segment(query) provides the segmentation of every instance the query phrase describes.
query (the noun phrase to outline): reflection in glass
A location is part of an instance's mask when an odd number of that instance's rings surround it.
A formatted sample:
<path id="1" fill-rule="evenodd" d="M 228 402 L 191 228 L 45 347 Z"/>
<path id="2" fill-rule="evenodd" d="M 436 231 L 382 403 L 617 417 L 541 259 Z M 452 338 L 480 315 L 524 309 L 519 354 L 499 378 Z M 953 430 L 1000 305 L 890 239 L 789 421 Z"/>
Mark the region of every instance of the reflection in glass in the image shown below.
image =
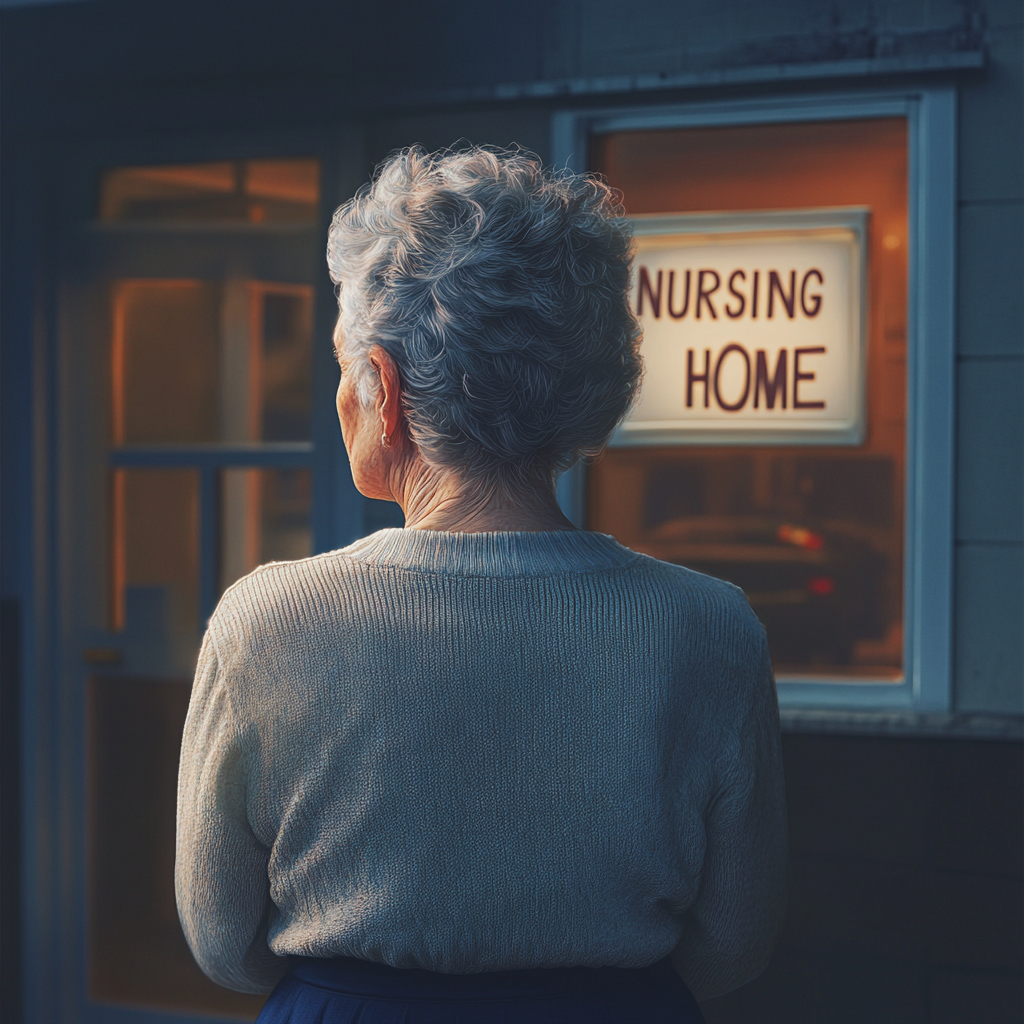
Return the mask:
<path id="1" fill-rule="evenodd" d="M 887 119 L 627 132 L 598 136 L 592 142 L 592 164 L 622 191 L 629 215 L 858 206 L 869 208 L 867 340 L 867 435 L 859 446 L 729 447 L 707 445 L 609 449 L 588 475 L 588 525 L 636 549 L 740 585 L 765 627 L 779 677 L 896 682 L 903 678 L 903 540 L 906 420 L 907 215 L 907 137 L 905 119 Z"/>
<path id="2" fill-rule="evenodd" d="M 222 539 L 221 584 L 225 588 L 261 564 L 305 558 L 312 554 L 311 509 L 311 473 L 305 469 L 273 469 L 269 470 L 231 469 L 222 472 Z"/>
<path id="3" fill-rule="evenodd" d="M 123 280 L 114 286 L 114 320 L 112 362 L 114 444 L 124 444 L 292 441 L 309 440 L 311 429 L 311 371 L 313 320 L 313 288 L 230 278 L 220 283 L 195 280 Z"/>
<path id="4" fill-rule="evenodd" d="M 167 222 L 315 223 L 319 198 L 319 165 L 317 160 L 254 160 L 181 165 L 119 168 L 105 172 L 101 186 L 100 219 L 104 221 Z"/>
<path id="5" fill-rule="evenodd" d="M 174 894 L 175 816 L 178 755 L 191 687 L 188 679 L 92 678 L 88 684 L 89 957 L 89 990 L 93 1000 L 255 1019 L 264 997 L 240 995 L 218 986 L 204 976 L 191 956 L 178 920 Z"/>
<path id="6" fill-rule="evenodd" d="M 826 676 L 895 681 L 901 678 L 902 652 L 900 573 L 902 550 L 899 531 L 895 529 L 895 468 L 890 458 L 874 456 L 847 457 L 789 449 L 747 450 L 609 450 L 591 484 L 592 515 L 602 529 L 628 539 L 630 548 L 731 582 L 742 588 L 769 635 L 776 672 L 781 675 L 822 674 Z"/>

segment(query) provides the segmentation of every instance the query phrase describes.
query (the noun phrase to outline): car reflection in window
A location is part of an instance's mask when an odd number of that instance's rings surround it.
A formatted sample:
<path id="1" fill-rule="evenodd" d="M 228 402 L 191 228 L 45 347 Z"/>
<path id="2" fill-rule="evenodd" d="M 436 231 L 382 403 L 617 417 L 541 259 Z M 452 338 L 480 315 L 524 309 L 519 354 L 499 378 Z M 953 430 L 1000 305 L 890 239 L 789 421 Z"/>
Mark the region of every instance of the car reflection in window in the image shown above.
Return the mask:
<path id="1" fill-rule="evenodd" d="M 662 558 L 739 585 L 766 628 L 777 668 L 852 664 L 858 642 L 884 639 L 887 618 L 877 598 L 887 568 L 885 554 L 875 548 L 864 530 L 835 523 L 793 522 L 773 516 L 688 516 L 663 522 L 649 532 Z"/>

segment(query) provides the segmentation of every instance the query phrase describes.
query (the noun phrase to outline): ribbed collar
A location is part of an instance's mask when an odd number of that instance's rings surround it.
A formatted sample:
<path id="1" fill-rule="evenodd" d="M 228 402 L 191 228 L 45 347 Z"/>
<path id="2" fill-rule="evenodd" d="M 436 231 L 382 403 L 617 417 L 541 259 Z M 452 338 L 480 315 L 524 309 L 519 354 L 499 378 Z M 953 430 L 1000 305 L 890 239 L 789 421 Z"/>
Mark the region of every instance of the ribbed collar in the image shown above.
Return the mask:
<path id="1" fill-rule="evenodd" d="M 639 557 L 607 535 L 583 531 L 462 533 L 390 528 L 378 531 L 344 549 L 345 554 L 360 561 L 420 571 L 471 576 L 503 577 L 549 575 L 570 572 L 593 572 L 622 567 Z"/>

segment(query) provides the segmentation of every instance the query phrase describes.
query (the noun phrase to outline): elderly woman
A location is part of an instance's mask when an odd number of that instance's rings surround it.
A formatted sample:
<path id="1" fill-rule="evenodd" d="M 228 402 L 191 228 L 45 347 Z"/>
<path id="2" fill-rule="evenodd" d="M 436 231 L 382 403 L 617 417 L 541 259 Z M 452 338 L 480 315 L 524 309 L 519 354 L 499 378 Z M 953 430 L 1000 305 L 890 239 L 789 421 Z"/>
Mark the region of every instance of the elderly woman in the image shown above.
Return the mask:
<path id="1" fill-rule="evenodd" d="M 328 258 L 339 292 L 337 407 L 356 487 L 365 495 L 399 502 L 407 526 L 378 532 L 340 551 L 262 567 L 229 589 L 211 619 L 200 657 L 181 755 L 177 879 L 180 918 L 197 961 L 212 979 L 239 992 L 273 992 L 259 1019 L 270 1022 L 682 1022 L 702 1019 L 695 1002 L 739 986 L 764 969 L 780 925 L 786 846 L 777 703 L 764 633 L 739 590 L 728 584 L 629 551 L 607 536 L 576 530 L 554 498 L 557 474 L 600 450 L 634 398 L 640 376 L 638 328 L 627 301 L 632 239 L 608 188 L 593 177 L 545 173 L 528 154 L 479 149 L 432 156 L 413 149 L 388 159 L 371 185 L 336 213 Z"/>

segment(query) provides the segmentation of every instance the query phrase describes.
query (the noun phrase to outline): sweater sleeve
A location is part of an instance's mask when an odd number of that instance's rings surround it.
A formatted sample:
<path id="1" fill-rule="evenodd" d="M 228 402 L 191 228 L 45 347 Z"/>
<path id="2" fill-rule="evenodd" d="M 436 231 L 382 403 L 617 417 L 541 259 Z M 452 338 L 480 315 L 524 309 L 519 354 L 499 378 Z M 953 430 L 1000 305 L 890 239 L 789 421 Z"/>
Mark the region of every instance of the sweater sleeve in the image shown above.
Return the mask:
<path id="1" fill-rule="evenodd" d="M 741 704 L 732 722 L 726 723 L 726 737 L 716 759 L 718 784 L 705 817 L 706 850 L 701 887 L 697 900 L 683 918 L 683 935 L 673 955 L 674 964 L 699 1001 L 726 993 L 754 979 L 766 968 L 783 923 L 788 855 L 788 837 L 777 698 L 766 638 L 760 625 L 747 606 L 746 672 L 740 663 L 734 666 L 745 678 L 740 688 Z"/>
<path id="2" fill-rule="evenodd" d="M 249 824 L 246 809 L 245 757 L 239 742 L 223 668 L 210 632 L 206 635 L 201 650 L 185 727 L 179 771 L 175 881 L 178 912 L 186 938 L 199 967 L 215 982 L 236 991 L 259 993 L 270 991 L 287 969 L 287 962 L 270 951 L 267 938 L 273 905 L 270 898 L 268 874 L 269 851 L 257 841 Z"/>

